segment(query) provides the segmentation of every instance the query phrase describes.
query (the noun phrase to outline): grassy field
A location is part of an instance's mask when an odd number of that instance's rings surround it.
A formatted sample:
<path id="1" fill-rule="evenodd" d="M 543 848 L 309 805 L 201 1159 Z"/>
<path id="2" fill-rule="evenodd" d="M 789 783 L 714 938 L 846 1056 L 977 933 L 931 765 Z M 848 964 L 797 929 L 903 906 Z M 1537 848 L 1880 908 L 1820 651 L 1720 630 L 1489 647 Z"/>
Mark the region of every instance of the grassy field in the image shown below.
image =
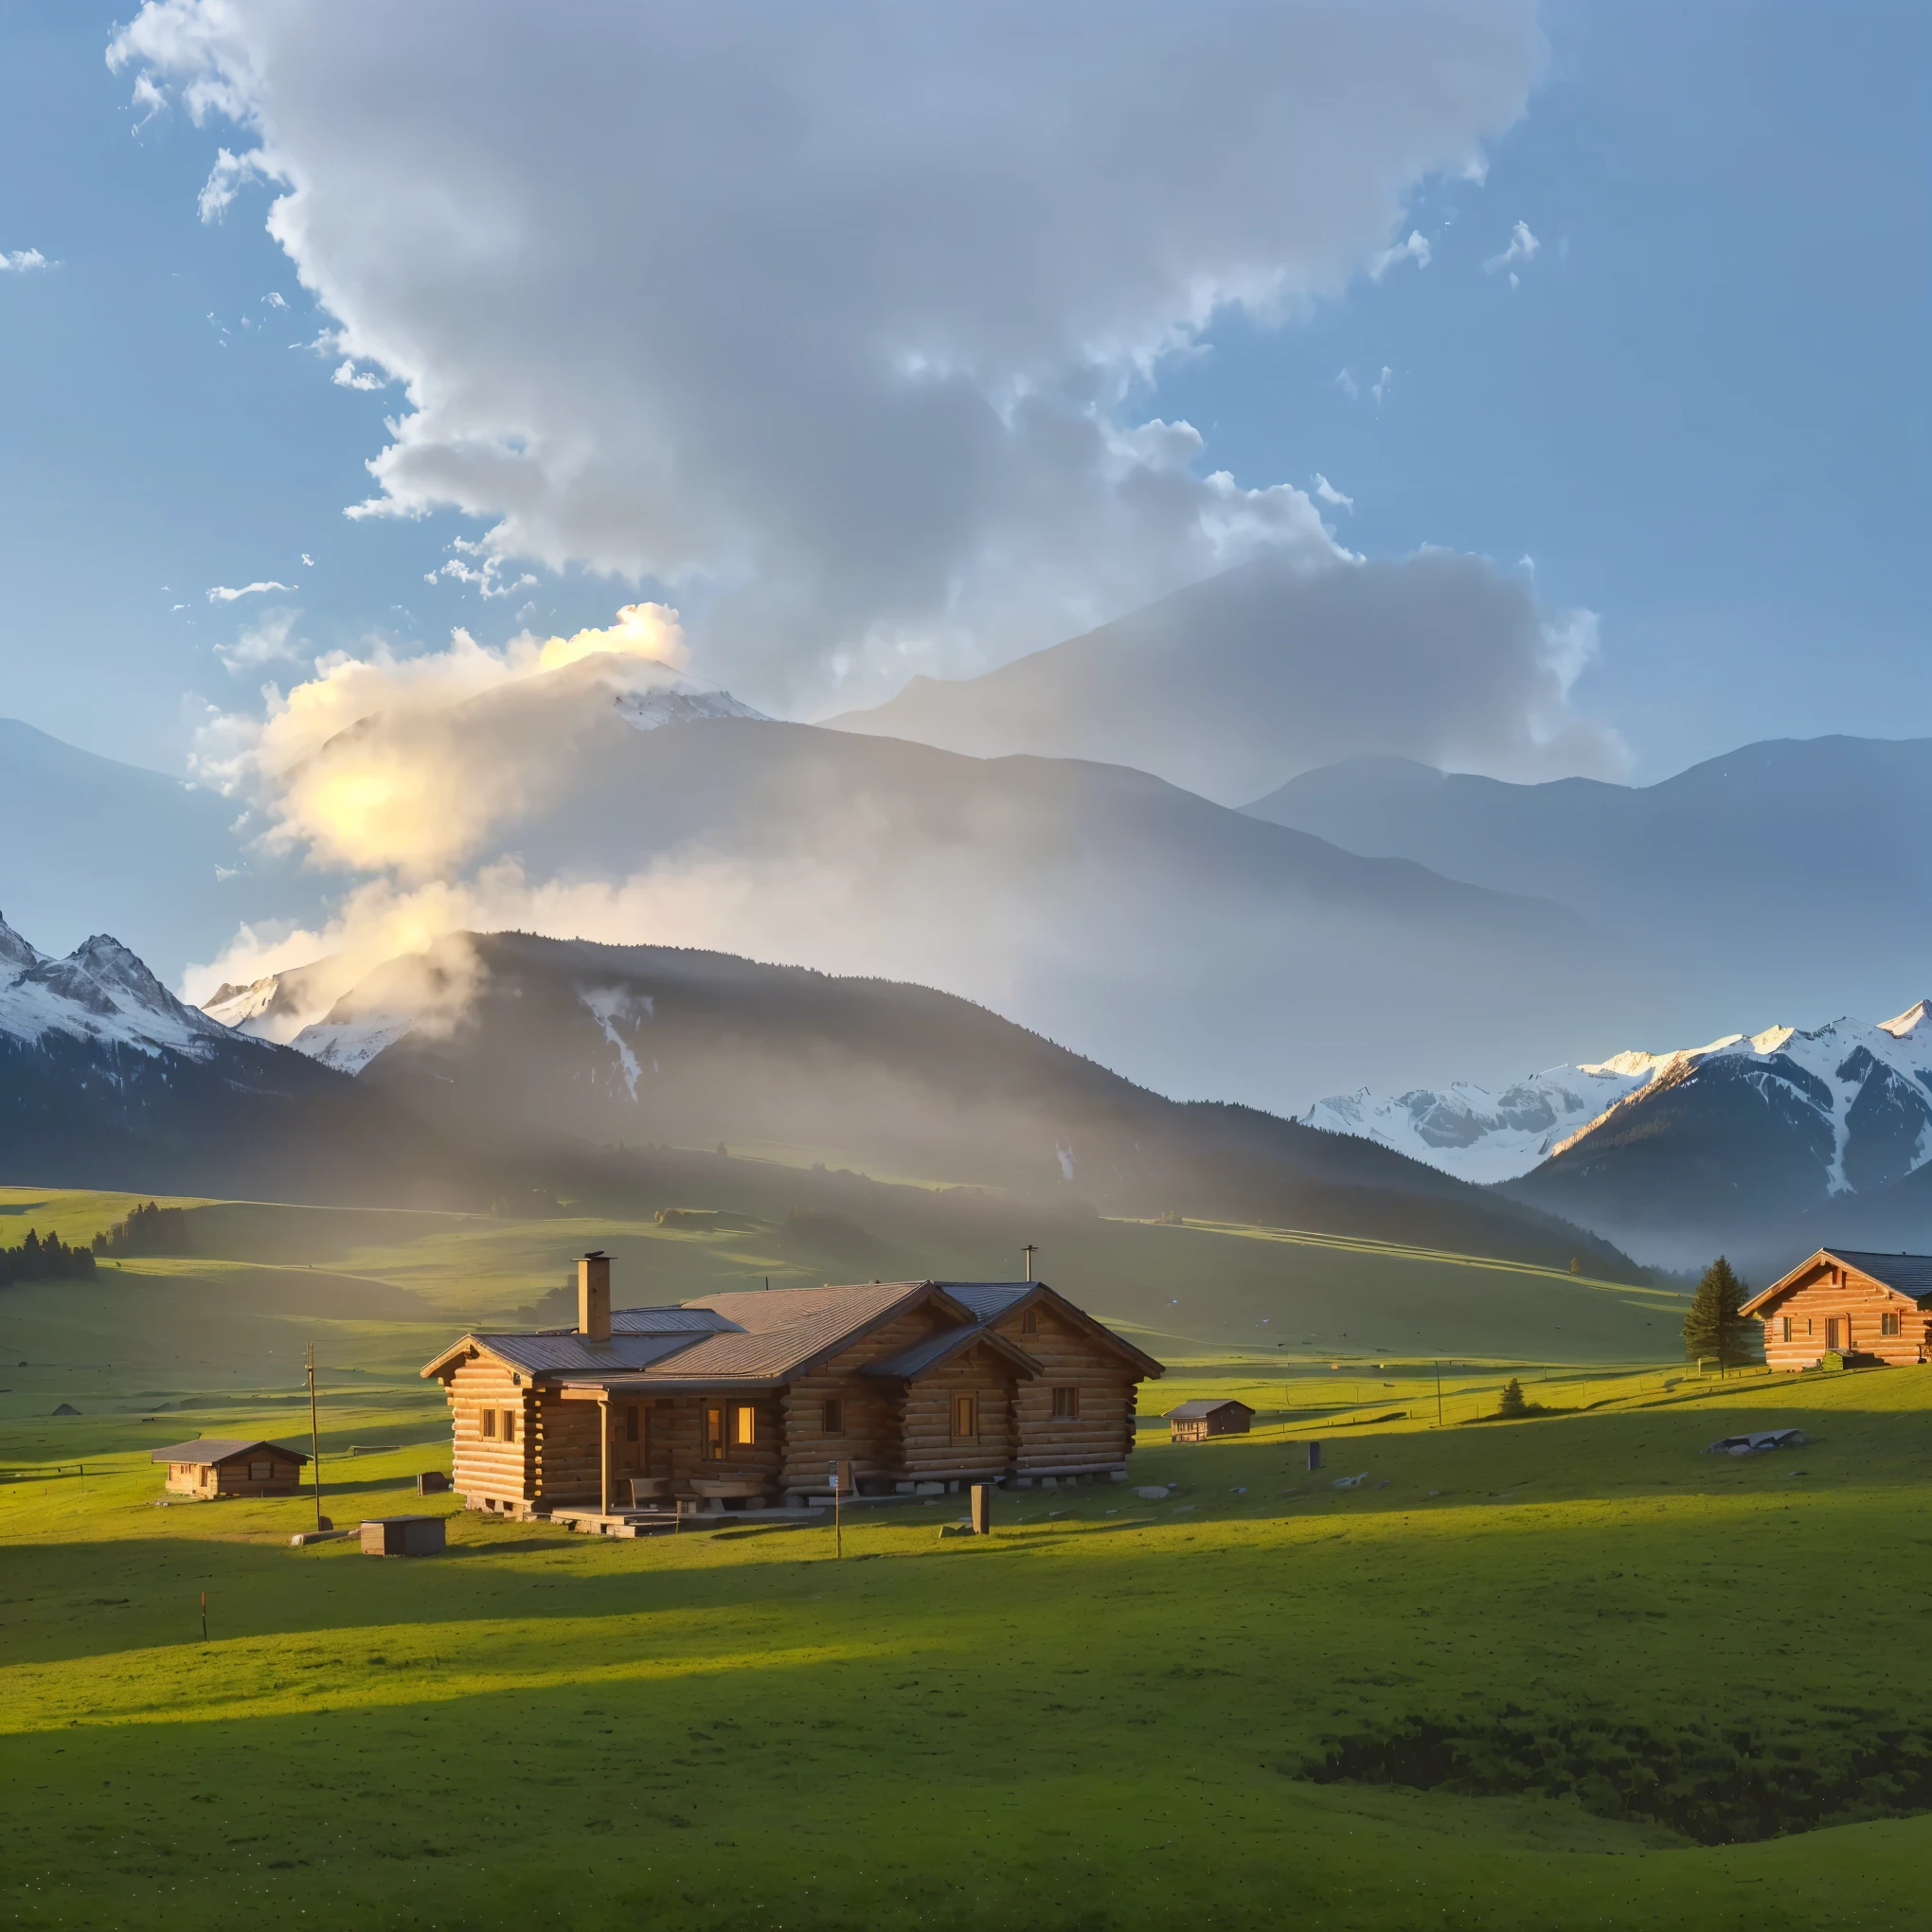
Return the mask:
<path id="1" fill-rule="evenodd" d="M 412 1473 L 449 1465 L 443 1406 L 410 1372 L 459 1316 L 506 1311 L 560 1278 L 577 1226 L 216 1208 L 231 1253 L 111 1271 L 97 1286 L 0 1294 L 0 1923 L 26 1927 L 1142 1927 L 1885 1926 L 1919 1925 L 1932 1817 L 1892 1815 L 1932 1805 L 1932 1697 L 1911 1663 L 1932 1570 L 1932 1377 L 1903 1370 L 1708 1385 L 1635 1351 L 1525 1368 L 1529 1395 L 1564 1414 L 1488 1423 L 1506 1351 L 1460 1352 L 1442 1373 L 1422 1356 L 1261 1349 L 1176 1321 L 1149 1411 L 1193 1392 L 1238 1392 L 1263 1414 L 1253 1437 L 1184 1449 L 1144 1436 L 1133 1484 L 1002 1496 L 991 1539 L 940 1539 L 951 1500 L 853 1512 L 837 1562 L 829 1530 L 740 1527 L 621 1545 L 455 1514 L 447 1557 L 379 1563 L 342 1544 L 291 1549 L 306 1500 L 156 1506 L 150 1447 L 198 1432 L 307 1438 L 295 1365 L 311 1330 L 324 1345 L 327 1505 L 338 1522 L 417 1507 Z M 1698 1453 L 1718 1434 L 1796 1422 L 1816 1437 L 1802 1452 L 1740 1461 Z M 710 1265 L 724 1238 L 632 1233 L 660 1278 Z M 1164 1229 L 1189 1254 L 1311 1249 L 1246 1231 Z M 87 1233 L 114 1201 L 34 1196 L 36 1225 Z M 1457 1261 L 1396 1257 L 1358 1264 L 1512 1294 Z M 1565 1311 L 1636 1293 L 1548 1280 Z"/>

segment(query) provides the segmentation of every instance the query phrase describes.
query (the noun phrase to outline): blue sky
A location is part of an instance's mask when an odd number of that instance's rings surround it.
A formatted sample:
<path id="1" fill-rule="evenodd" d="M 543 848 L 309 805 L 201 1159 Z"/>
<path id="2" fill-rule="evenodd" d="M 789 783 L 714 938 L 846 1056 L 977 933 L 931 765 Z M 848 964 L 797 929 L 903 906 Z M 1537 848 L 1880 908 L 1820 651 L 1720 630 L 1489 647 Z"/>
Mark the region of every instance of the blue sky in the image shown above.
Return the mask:
<path id="1" fill-rule="evenodd" d="M 1228 314 L 1136 402 L 1204 432 L 1204 461 L 1253 488 L 1327 478 L 1354 507 L 1332 510 L 1336 535 L 1357 550 L 1392 557 L 1426 542 L 1533 564 L 1542 598 L 1599 614 L 1601 648 L 1575 700 L 1621 732 L 1644 778 L 1758 737 L 1819 733 L 1932 734 L 1922 564 L 1926 492 L 1927 199 L 1932 34 L 1923 7 L 1618 4 L 1547 7 L 1549 64 L 1523 119 L 1492 147 L 1486 181 L 1427 180 L 1404 220 L 1430 246 L 1274 328 Z M 227 708 L 250 693 L 215 655 L 267 607 L 284 607 L 317 650 L 380 635 L 439 645 L 455 623 L 495 644 L 525 623 L 544 632 L 603 623 L 639 590 L 566 562 L 523 598 L 484 599 L 459 582 L 423 581 L 480 522 L 456 514 L 348 521 L 402 397 L 333 383 L 342 356 L 308 348 L 327 323 L 261 224 L 269 193 L 246 184 L 222 222 L 200 222 L 195 201 L 232 129 L 167 110 L 135 134 L 130 75 L 106 69 L 114 12 L 70 1 L 9 9 L 0 80 L 0 251 L 39 250 L 54 266 L 0 273 L 9 617 L 0 709 L 95 751 L 178 771 L 205 699 Z M 228 603 L 206 593 L 264 580 L 293 586 Z M 1536 252 L 1490 271 L 1522 222 Z"/>

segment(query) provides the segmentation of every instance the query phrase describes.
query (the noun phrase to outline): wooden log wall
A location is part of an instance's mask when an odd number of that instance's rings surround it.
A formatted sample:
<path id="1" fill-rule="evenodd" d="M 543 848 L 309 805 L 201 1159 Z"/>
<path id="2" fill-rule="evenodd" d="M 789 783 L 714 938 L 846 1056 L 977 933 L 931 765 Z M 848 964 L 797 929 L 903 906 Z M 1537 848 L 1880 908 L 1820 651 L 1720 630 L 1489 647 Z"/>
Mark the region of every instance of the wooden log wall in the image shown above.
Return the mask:
<path id="1" fill-rule="evenodd" d="M 1016 1445 L 1013 1433 L 1013 1365 L 982 1345 L 911 1382 L 906 1387 L 902 1432 L 903 1470 L 906 1477 L 919 1479 L 1002 1476 L 1011 1468 Z M 954 1437 L 954 1398 L 962 1392 L 975 1395 L 978 1406 L 976 1438 L 966 1441 Z"/>
<path id="2" fill-rule="evenodd" d="M 1837 1351 L 1901 1366 L 1917 1365 L 1932 1357 L 1932 1318 L 1913 1301 L 1857 1270 L 1826 1261 L 1775 1305 L 1763 1323 L 1766 1363 L 1775 1370 L 1793 1372 L 1815 1366 L 1832 1347 L 1830 1322 L 1837 1321 Z M 1899 1334 L 1882 1333 L 1884 1315 L 1898 1315 Z M 1791 1339 L 1783 1333 L 1789 1321 Z"/>
<path id="3" fill-rule="evenodd" d="M 830 1465 L 838 1459 L 851 1462 L 854 1482 L 888 1480 L 903 1475 L 899 1449 L 901 1406 L 898 1391 L 888 1385 L 825 1370 L 799 1379 L 787 1388 L 781 1405 L 784 1435 L 783 1486 L 789 1490 L 823 1490 L 828 1483 Z M 824 1404 L 832 1399 L 841 1403 L 844 1430 L 829 1436 L 823 1428 Z"/>
<path id="4" fill-rule="evenodd" d="M 1009 1311 L 993 1325 L 1042 1365 L 1037 1378 L 1017 1384 L 1015 1474 L 1087 1471 L 1119 1467 L 1131 1450 L 1137 1396 L 1136 1380 L 1120 1356 L 1048 1306 L 1036 1305 L 1031 1311 Z M 1079 1416 L 1073 1419 L 1053 1417 L 1053 1389 L 1064 1386 L 1079 1390 Z M 1024 1315 L 1030 1312 L 1036 1319 L 1033 1333 L 1024 1332 Z"/>
<path id="5" fill-rule="evenodd" d="M 518 1384 L 510 1368 L 492 1356 L 480 1353 L 458 1365 L 448 1380 L 445 1390 L 453 1412 L 452 1488 L 463 1495 L 466 1507 L 480 1509 L 487 1503 L 526 1507 L 536 1498 L 532 1389 Z M 515 1417 L 515 1440 L 503 1440 L 502 1418 L 507 1411 Z M 494 1435 L 483 1435 L 484 1410 L 494 1412 Z"/>
<path id="6" fill-rule="evenodd" d="M 587 1401 L 565 1401 L 547 1389 L 540 1390 L 535 1406 L 533 1435 L 534 1486 L 537 1498 L 546 1506 L 566 1502 L 599 1502 L 602 1492 L 602 1468 L 599 1404 Z M 612 1481 L 614 1506 L 619 1499 L 615 1471 Z"/>

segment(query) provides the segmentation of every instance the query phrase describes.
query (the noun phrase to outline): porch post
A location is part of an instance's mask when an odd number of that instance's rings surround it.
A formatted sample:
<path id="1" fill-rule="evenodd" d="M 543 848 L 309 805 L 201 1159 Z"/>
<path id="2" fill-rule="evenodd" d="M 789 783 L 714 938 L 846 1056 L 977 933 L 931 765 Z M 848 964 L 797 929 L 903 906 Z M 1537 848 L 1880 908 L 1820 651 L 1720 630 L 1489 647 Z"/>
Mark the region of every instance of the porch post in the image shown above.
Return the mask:
<path id="1" fill-rule="evenodd" d="M 599 1396 L 599 1403 L 600 1434 L 599 1454 L 600 1475 L 600 1514 L 607 1516 L 610 1512 L 610 1448 L 608 1412 L 608 1393 Z"/>

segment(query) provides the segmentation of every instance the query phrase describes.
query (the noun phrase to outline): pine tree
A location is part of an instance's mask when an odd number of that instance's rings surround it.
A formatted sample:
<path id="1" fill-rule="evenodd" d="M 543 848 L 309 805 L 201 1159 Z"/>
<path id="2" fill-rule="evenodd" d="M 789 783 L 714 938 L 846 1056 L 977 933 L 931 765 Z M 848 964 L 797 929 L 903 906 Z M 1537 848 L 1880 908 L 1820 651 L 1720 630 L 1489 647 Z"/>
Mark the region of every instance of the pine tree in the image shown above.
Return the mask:
<path id="1" fill-rule="evenodd" d="M 1705 1271 L 1683 1324 L 1683 1337 L 1688 1358 L 1716 1357 L 1721 1368 L 1739 1365 L 1752 1359 L 1757 1325 L 1740 1313 L 1749 1291 L 1724 1256 L 1719 1256 Z"/>
<path id="2" fill-rule="evenodd" d="M 1515 1418 L 1527 1416 L 1530 1410 L 1519 1378 L 1512 1377 L 1502 1390 L 1496 1414 L 1504 1418 Z"/>

